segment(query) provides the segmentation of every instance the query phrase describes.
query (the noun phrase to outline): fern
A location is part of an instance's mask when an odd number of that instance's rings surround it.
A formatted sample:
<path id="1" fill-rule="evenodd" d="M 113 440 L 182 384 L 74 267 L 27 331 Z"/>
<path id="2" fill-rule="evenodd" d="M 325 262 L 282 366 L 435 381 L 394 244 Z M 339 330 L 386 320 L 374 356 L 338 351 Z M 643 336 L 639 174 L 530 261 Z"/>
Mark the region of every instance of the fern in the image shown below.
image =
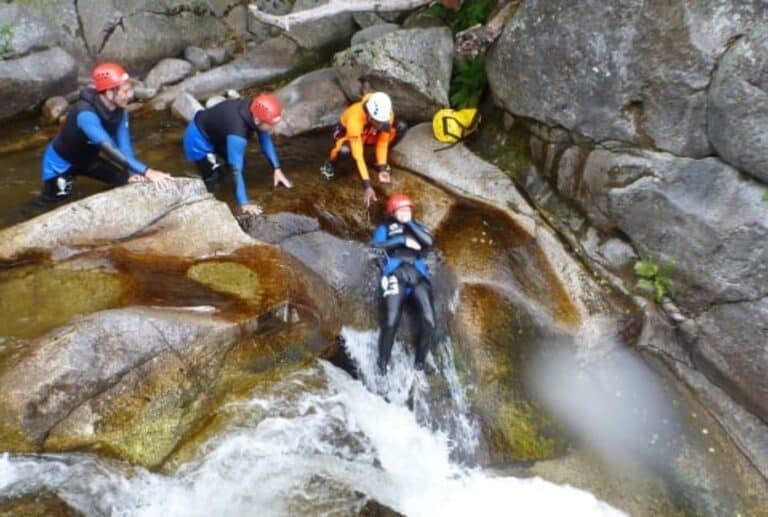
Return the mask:
<path id="1" fill-rule="evenodd" d="M 451 84 L 450 104 L 457 109 L 477 107 L 487 84 L 487 79 L 485 71 L 485 55 L 479 55 L 474 57 L 463 59 L 458 59 L 454 61 L 454 65 Z"/>

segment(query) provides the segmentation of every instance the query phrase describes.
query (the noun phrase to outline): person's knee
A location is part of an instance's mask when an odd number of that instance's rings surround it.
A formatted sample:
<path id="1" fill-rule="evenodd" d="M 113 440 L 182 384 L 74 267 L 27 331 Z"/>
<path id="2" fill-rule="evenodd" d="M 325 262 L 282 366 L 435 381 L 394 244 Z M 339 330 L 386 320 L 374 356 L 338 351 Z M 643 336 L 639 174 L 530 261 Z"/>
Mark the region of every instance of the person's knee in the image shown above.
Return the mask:
<path id="1" fill-rule="evenodd" d="M 393 312 L 388 312 L 385 316 L 383 320 L 383 325 L 386 329 L 391 330 L 395 330 L 398 324 L 399 319 L 397 314 Z"/>

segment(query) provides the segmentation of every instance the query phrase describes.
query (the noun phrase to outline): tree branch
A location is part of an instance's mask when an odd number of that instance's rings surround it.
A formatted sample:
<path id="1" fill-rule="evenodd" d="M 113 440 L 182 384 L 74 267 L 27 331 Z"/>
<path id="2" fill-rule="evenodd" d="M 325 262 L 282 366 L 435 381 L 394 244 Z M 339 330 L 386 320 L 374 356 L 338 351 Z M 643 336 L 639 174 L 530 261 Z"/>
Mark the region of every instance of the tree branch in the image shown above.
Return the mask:
<path id="1" fill-rule="evenodd" d="M 454 48 L 454 54 L 458 57 L 469 57 L 484 53 L 487 49 L 498 37 L 506 24 L 516 12 L 520 4 L 521 0 L 499 0 L 497 4 L 497 11 L 491 15 L 485 25 L 478 24 L 456 34 Z"/>
<path id="2" fill-rule="evenodd" d="M 275 26 L 288 31 L 292 25 L 305 23 L 346 12 L 380 12 L 409 10 L 430 4 L 433 0 L 329 0 L 328 3 L 313 8 L 284 15 L 274 15 L 263 12 L 255 5 L 250 5 L 249 8 L 252 14 L 258 21 Z"/>

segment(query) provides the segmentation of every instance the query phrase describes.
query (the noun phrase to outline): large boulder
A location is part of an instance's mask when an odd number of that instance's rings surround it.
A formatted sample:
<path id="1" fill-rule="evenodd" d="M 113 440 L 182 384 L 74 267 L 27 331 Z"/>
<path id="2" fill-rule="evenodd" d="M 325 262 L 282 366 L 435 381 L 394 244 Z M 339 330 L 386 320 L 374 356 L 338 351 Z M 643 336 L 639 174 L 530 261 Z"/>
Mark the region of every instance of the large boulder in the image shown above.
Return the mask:
<path id="1" fill-rule="evenodd" d="M 768 320 L 764 301 L 768 295 L 768 222 L 765 217 L 764 186 L 717 159 L 697 160 L 648 151 L 597 149 L 588 154 L 585 162 L 575 168 L 569 162 L 556 174 L 563 194 L 577 201 L 597 226 L 608 232 L 619 232 L 627 237 L 640 256 L 661 264 L 672 263 L 672 271 L 666 274 L 674 282 L 669 295 L 691 319 L 687 327 L 695 364 L 713 381 L 764 420 L 768 419 L 766 372 L 768 365 L 768 349 L 761 330 Z"/>
<path id="2" fill-rule="evenodd" d="M 0 55 L 4 58 L 20 56 L 35 51 L 44 50 L 58 45 L 58 33 L 52 25 L 32 11 L 15 4 L 0 5 L 0 28 L 4 29 L 0 37 Z"/>
<path id="3" fill-rule="evenodd" d="M 352 46 L 369 42 L 379 38 L 386 34 L 400 29 L 399 25 L 392 23 L 380 23 L 365 28 L 355 33 L 352 37 L 349 45 Z"/>
<path id="4" fill-rule="evenodd" d="M 687 0 L 673 3 L 650 3 L 639 0 L 621 0 L 607 4 L 599 0 L 576 2 L 561 0 L 532 0 L 523 3 L 490 52 L 487 66 L 488 78 L 495 99 L 507 111 L 568 129 L 596 141 L 616 140 L 660 149 L 687 156 L 702 157 L 711 153 L 707 132 L 707 88 L 718 58 L 732 38 L 744 33 L 753 23 L 768 20 L 768 10 L 764 3 L 721 0 L 706 2 Z"/>
<path id="5" fill-rule="evenodd" d="M 186 60 L 174 58 L 167 58 L 162 60 L 154 66 L 146 76 L 144 81 L 147 87 L 152 88 L 159 88 L 168 84 L 172 84 L 180 81 L 192 74 L 194 72 L 194 68 L 192 64 Z"/>
<path id="6" fill-rule="evenodd" d="M 3 260 L 28 257 L 33 251 L 50 253 L 51 262 L 5 268 L 0 277 L 1 306 L 13 296 L 14 305 L 4 307 L 0 353 L 0 387 L 5 395 L 0 403 L 0 449 L 15 452 L 79 450 L 99 451 L 148 467 L 158 466 L 233 387 L 247 392 L 255 372 L 263 372 L 287 361 L 302 361 L 326 352 L 339 330 L 338 313 L 329 284 L 278 247 L 259 243 L 243 232 L 225 204 L 212 199 L 199 180 L 178 180 L 165 192 L 149 184 L 133 184 L 72 203 L 2 232 Z M 50 295 L 43 304 L 34 301 L 41 289 Z M 145 302 L 153 307 L 119 307 Z M 115 207 L 120 207 L 121 217 L 115 218 Z M 64 326 L 40 336 L 62 322 Z"/>
<path id="7" fill-rule="evenodd" d="M 165 0 L 159 3 L 151 0 L 112 1 L 86 0 L 77 3 L 84 38 L 91 54 L 98 59 L 116 59 L 132 72 L 144 71 L 162 58 L 180 55 L 189 45 L 216 44 L 226 41 L 228 34 L 226 26 L 214 16 L 214 12 L 208 0 L 191 4 L 183 0 Z"/>
<path id="8" fill-rule="evenodd" d="M 607 231 L 618 229 L 628 237 L 642 258 L 651 257 L 659 263 L 673 262 L 675 287 L 672 295 L 679 304 L 693 311 L 714 304 L 758 299 L 768 294 L 768 247 L 760 243 L 768 243 L 768 222 L 765 218 L 764 187 L 719 160 L 712 158 L 697 160 L 647 151 L 610 151 L 598 149 L 590 153 L 581 169 L 582 173 L 569 180 L 563 179 L 561 185 L 571 185 L 563 193 L 579 202 L 595 224 Z"/>
<path id="9" fill-rule="evenodd" d="M 202 348 L 214 352 L 225 341 L 231 341 L 239 329 L 235 325 L 203 315 L 191 313 L 165 314 L 165 311 L 146 309 L 131 309 L 101 312 L 85 318 L 38 339 L 27 346 L 25 357 L 0 373 L 0 384 L 5 395 L 1 405 L 3 449 L 8 450 L 39 450 L 51 429 L 69 416 L 72 411 L 107 389 L 119 383 L 126 374 L 166 352 L 182 357 L 189 356 L 189 349 Z"/>
<path id="10" fill-rule="evenodd" d="M 435 111 L 449 104 L 448 94 L 452 67 L 453 40 L 449 29 L 444 28 L 400 30 L 387 33 L 380 38 L 357 45 L 337 54 L 333 61 L 346 95 L 351 99 L 359 98 L 365 91 L 380 90 L 387 92 L 392 98 L 396 115 L 407 120 L 421 121 L 430 119 Z"/>
<path id="11" fill-rule="evenodd" d="M 8 261 L 38 252 L 66 253 L 73 248 L 92 245 L 103 241 L 136 239 L 134 246 L 145 246 L 141 243 L 155 242 L 151 249 L 157 253 L 173 255 L 178 247 L 180 255 L 203 257 L 218 252 L 228 252 L 253 243 L 252 239 L 242 232 L 231 214 L 220 209 L 221 203 L 214 200 L 200 180 L 175 179 L 172 187 L 162 192 L 150 184 L 132 184 L 95 195 L 58 208 L 38 217 L 0 231 L 0 261 Z M 170 242 L 150 241 L 142 234 L 152 227 L 156 229 L 164 228 L 176 233 Z M 183 222 L 209 221 L 210 234 L 189 235 L 190 228 L 180 228 Z M 215 214 L 224 218 L 213 224 L 208 216 Z M 120 217 L 115 217 L 115 207 L 120 207 Z M 186 207 L 179 214 L 171 213 L 181 207 Z M 208 232 L 205 225 L 200 225 L 203 233 Z"/>
<path id="12" fill-rule="evenodd" d="M 762 25 L 733 44 L 723 56 L 715 72 L 709 91 L 708 134 L 713 147 L 724 160 L 764 182 L 768 182 L 768 80 L 765 76 L 764 72 L 768 66 L 768 25 Z"/>
<path id="13" fill-rule="evenodd" d="M 60 47 L 67 51 L 80 65 L 79 73 L 81 77 L 86 78 L 94 61 L 84 38 L 78 6 L 78 0 L 58 0 L 54 2 L 26 2 L 26 8 L 44 20 L 48 24 L 56 29 Z"/>
<path id="14" fill-rule="evenodd" d="M 0 119 L 8 117 L 34 108 L 50 96 L 67 94 L 77 88 L 77 65 L 74 59 L 65 51 L 58 46 L 48 50 L 33 53 L 19 58 L 0 61 L 0 96 L 4 100 L 0 106 Z"/>
<path id="15" fill-rule="evenodd" d="M 768 325 L 768 296 L 754 301 L 716 305 L 702 312 L 696 319 L 701 333 L 696 341 L 694 352 L 697 365 L 742 404 L 768 423 L 768 340 L 766 336 Z M 763 462 L 762 466 L 764 474 L 768 469 L 767 462 Z M 768 441 L 763 448 L 768 451 Z"/>
<path id="16" fill-rule="evenodd" d="M 187 92 L 198 99 L 205 99 L 224 92 L 230 89 L 242 89 L 255 86 L 269 82 L 287 74 L 292 70 L 300 66 L 304 59 L 300 53 L 297 45 L 285 37 L 278 37 L 269 40 L 245 53 L 236 59 L 219 67 L 195 75 L 167 89 L 152 101 L 152 106 L 156 109 L 165 109 L 177 96 L 181 92 Z"/>
<path id="17" fill-rule="evenodd" d="M 347 105 L 347 100 L 339 84 L 335 71 L 331 68 L 325 68 L 308 73 L 300 77 L 278 90 L 276 94 L 283 104 L 283 112 L 281 121 L 275 128 L 275 133 L 286 136 L 294 136 L 308 131 L 330 127 L 338 122 L 341 114 Z"/>

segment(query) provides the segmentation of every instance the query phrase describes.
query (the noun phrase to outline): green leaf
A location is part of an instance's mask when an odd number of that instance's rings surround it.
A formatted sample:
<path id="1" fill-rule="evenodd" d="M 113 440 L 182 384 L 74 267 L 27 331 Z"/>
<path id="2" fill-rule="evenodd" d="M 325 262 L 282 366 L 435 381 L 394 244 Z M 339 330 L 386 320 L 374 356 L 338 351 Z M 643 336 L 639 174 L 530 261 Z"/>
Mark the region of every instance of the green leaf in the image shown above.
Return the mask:
<path id="1" fill-rule="evenodd" d="M 665 290 L 664 286 L 659 282 L 654 283 L 655 298 L 657 302 L 660 302 L 664 297 L 666 293 L 666 288 Z"/>
<path id="2" fill-rule="evenodd" d="M 655 288 L 652 281 L 642 278 L 636 282 L 636 288 L 641 291 L 649 294 L 654 292 Z"/>
<path id="3" fill-rule="evenodd" d="M 658 274 L 659 270 L 658 266 L 654 263 L 650 261 L 641 261 L 636 262 L 634 266 L 634 273 L 638 276 L 643 278 L 652 279 Z"/>
<path id="4" fill-rule="evenodd" d="M 768 202 L 768 190 L 766 190 L 763 195 L 762 199 L 764 202 Z"/>

